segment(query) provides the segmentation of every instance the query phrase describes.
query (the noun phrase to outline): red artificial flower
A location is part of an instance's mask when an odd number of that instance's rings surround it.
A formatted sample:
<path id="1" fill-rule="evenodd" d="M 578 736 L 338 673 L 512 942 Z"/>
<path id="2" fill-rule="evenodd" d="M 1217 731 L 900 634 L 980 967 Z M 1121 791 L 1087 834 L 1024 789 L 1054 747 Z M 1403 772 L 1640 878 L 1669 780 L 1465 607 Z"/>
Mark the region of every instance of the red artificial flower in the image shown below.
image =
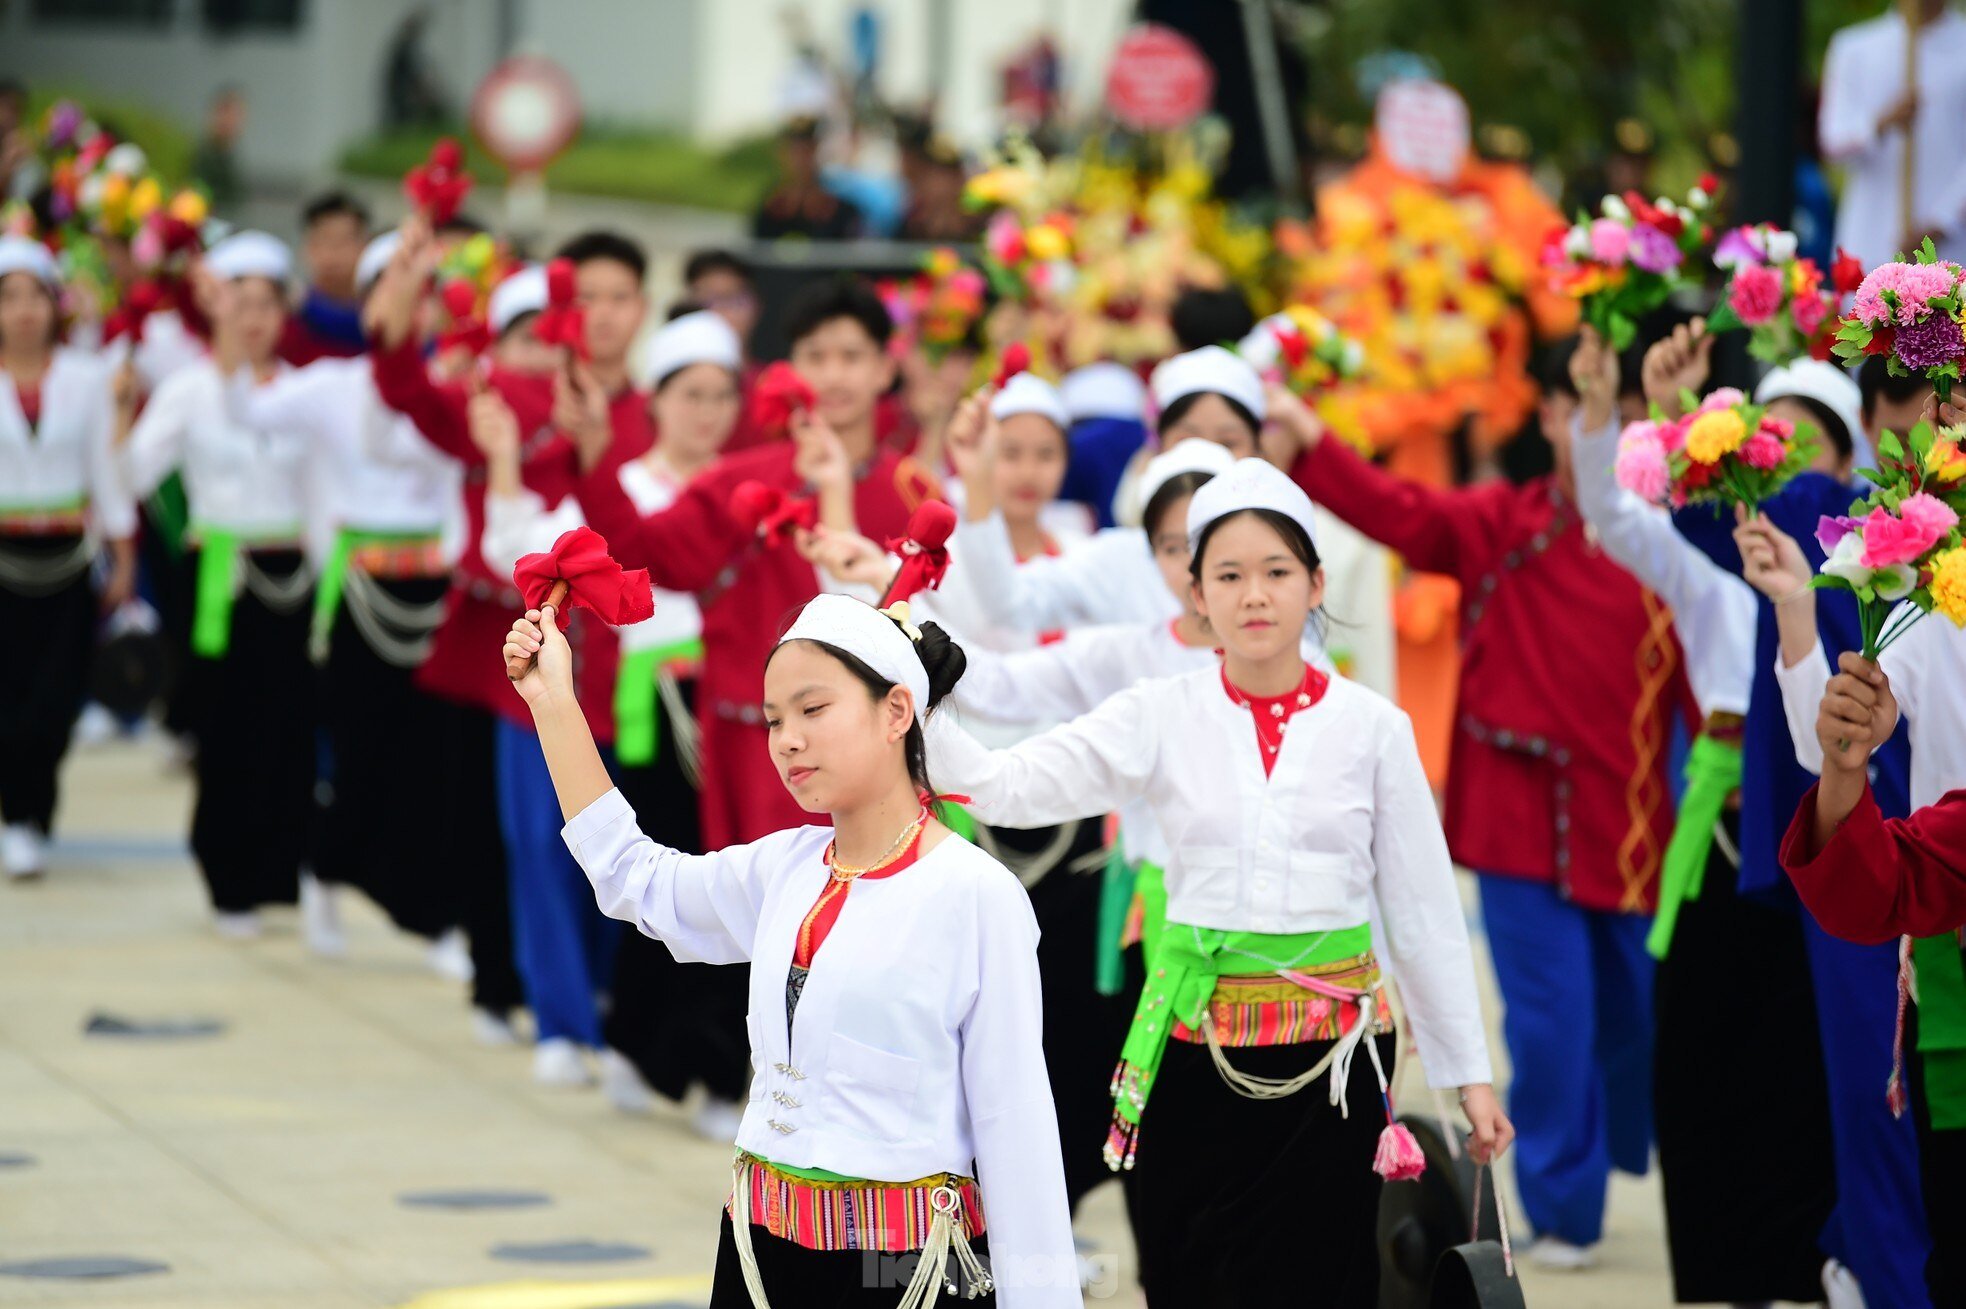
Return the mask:
<path id="1" fill-rule="evenodd" d="M 767 366 L 756 381 L 751 398 L 751 421 L 755 429 L 768 439 L 784 437 L 789 431 L 792 418 L 798 413 L 812 409 L 816 403 L 816 396 L 808 383 L 789 363 L 778 361 Z"/>
<path id="2" fill-rule="evenodd" d="M 141 279 L 132 284 L 118 306 L 106 318 L 104 324 L 104 339 L 107 344 L 127 335 L 133 344 L 143 343 L 147 318 L 162 307 L 166 299 L 164 288 L 153 279 Z"/>
<path id="3" fill-rule="evenodd" d="M 945 502 L 932 498 L 923 502 L 911 514 L 906 537 L 886 540 L 886 549 L 901 556 L 901 565 L 881 601 L 882 605 L 908 600 L 924 589 L 937 589 L 951 562 L 946 544 L 956 525 L 955 510 Z"/>
<path id="4" fill-rule="evenodd" d="M 1895 343 L 1896 328 L 1884 327 L 1874 331 L 1870 340 L 1865 346 L 1863 352 L 1866 356 L 1873 355 L 1890 355 Z"/>
<path id="5" fill-rule="evenodd" d="M 404 177 L 403 190 L 406 196 L 433 226 L 441 227 L 455 216 L 473 185 L 473 177 L 463 169 L 463 150 L 455 138 L 443 137 L 434 143 L 425 162 L 412 168 Z"/>
<path id="6" fill-rule="evenodd" d="M 1004 350 L 999 368 L 993 380 L 993 386 L 1000 389 L 1018 374 L 1029 370 L 1032 360 L 1031 352 L 1028 346 L 1021 341 L 1012 343 Z"/>
<path id="7" fill-rule="evenodd" d="M 620 626 L 642 621 L 652 616 L 655 604 L 647 570 L 626 571 L 608 554 L 605 540 L 596 532 L 584 526 L 563 533 L 548 552 L 523 556 L 514 568 L 513 579 L 530 609 L 543 606 L 555 582 L 567 582 L 571 607 L 586 607 L 610 625 Z"/>
<path id="8" fill-rule="evenodd" d="M 1720 183 L 1719 178 L 1711 172 L 1703 172 L 1697 179 L 1696 186 L 1710 198 L 1716 196 Z"/>
<path id="9" fill-rule="evenodd" d="M 1272 331 L 1287 371 L 1293 373 L 1301 367 L 1309 356 L 1310 346 L 1304 334 L 1294 323 L 1280 322 L 1272 325 Z"/>
<path id="10" fill-rule="evenodd" d="M 729 505 L 733 518 L 747 531 L 755 534 L 769 545 L 781 545 L 793 540 L 797 530 L 812 530 L 818 523 L 818 508 L 815 500 L 791 495 L 780 489 L 755 480 L 747 480 L 733 489 Z"/>
<path id="11" fill-rule="evenodd" d="M 1855 292 L 1861 285 L 1865 275 L 1865 270 L 1862 261 L 1839 246 L 1831 268 L 1831 278 L 1832 284 L 1839 296 Z"/>
<path id="12" fill-rule="evenodd" d="M 583 361 L 590 357 L 586 336 L 583 310 L 576 302 L 575 271 L 571 260 L 557 257 L 547 265 L 548 305 L 534 320 L 533 329 L 535 336 L 546 344 L 566 347 Z"/>

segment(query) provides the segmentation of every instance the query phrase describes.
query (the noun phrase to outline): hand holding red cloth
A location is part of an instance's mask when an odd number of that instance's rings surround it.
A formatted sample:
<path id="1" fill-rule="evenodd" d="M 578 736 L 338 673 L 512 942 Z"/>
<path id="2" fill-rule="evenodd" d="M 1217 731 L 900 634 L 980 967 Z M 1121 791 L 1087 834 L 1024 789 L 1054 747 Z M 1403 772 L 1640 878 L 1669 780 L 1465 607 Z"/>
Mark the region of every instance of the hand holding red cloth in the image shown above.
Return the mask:
<path id="1" fill-rule="evenodd" d="M 779 361 L 768 365 L 759 376 L 752 391 L 750 416 L 753 429 L 764 439 L 776 439 L 787 435 L 793 416 L 798 412 L 812 409 L 816 402 L 816 397 L 809 384 L 789 363 Z"/>
<path id="2" fill-rule="evenodd" d="M 524 597 L 528 608 L 539 608 L 550 602 L 555 582 L 564 582 L 573 605 L 589 609 L 610 625 L 622 626 L 646 620 L 654 613 L 653 595 L 647 570 L 626 571 L 609 555 L 605 540 L 589 527 L 578 527 L 563 533 L 548 552 L 524 555 L 514 568 L 513 581 Z"/>
<path id="3" fill-rule="evenodd" d="M 547 265 L 547 306 L 534 321 L 534 333 L 544 344 L 568 347 L 576 358 L 584 361 L 589 358 L 583 311 L 576 301 L 575 267 L 570 259 L 556 258 Z"/>
<path id="4" fill-rule="evenodd" d="M 909 599 L 922 590 L 938 588 L 949 567 L 950 559 L 946 544 L 956 525 L 956 514 L 951 506 L 941 500 L 928 500 L 916 507 L 910 516 L 906 537 L 888 539 L 886 549 L 900 554 L 902 561 L 895 577 L 881 601 L 882 605 Z"/>
<path id="5" fill-rule="evenodd" d="M 740 483 L 733 491 L 729 502 L 732 515 L 739 525 L 764 539 L 767 544 L 780 545 L 790 541 L 798 530 L 811 531 L 818 523 L 817 501 L 790 495 L 781 489 L 755 480 Z"/>
<path id="6" fill-rule="evenodd" d="M 1030 369 L 1032 361 L 1031 351 L 1025 343 L 1020 341 L 1009 344 L 1003 352 L 999 368 L 993 379 L 992 385 L 999 391 L 1015 376 Z"/>
<path id="7" fill-rule="evenodd" d="M 463 150 L 456 138 L 444 137 L 434 143 L 425 161 L 409 170 L 403 181 L 403 191 L 412 204 L 425 215 L 432 227 L 441 227 L 455 216 L 473 185 L 473 177 L 463 169 Z"/>

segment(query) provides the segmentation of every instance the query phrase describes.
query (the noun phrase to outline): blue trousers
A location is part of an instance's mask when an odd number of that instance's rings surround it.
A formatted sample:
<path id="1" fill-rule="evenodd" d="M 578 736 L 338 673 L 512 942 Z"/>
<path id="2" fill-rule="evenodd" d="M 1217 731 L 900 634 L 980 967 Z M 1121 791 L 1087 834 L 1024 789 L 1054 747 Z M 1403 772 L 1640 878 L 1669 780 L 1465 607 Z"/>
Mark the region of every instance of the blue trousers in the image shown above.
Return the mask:
<path id="1" fill-rule="evenodd" d="M 1492 874 L 1479 876 L 1483 917 L 1504 1007 L 1503 1032 L 1513 1070 L 1507 1104 L 1517 1135 L 1513 1152 L 1521 1200 L 1533 1230 L 1579 1246 L 1601 1240 L 1610 1169 L 1642 1175 L 1648 1167 L 1652 1138 L 1651 1072 L 1654 963 L 1643 947 L 1649 918 L 1583 909 L 1562 899 L 1552 885 Z"/>
<path id="2" fill-rule="evenodd" d="M 563 1038 L 593 1049 L 603 1043 L 597 997 L 611 979 L 622 926 L 599 912 L 591 886 L 561 839 L 562 815 L 536 734 L 503 720 L 498 723 L 497 754 L 499 818 L 507 852 L 516 962 L 540 1040 Z"/>
<path id="3" fill-rule="evenodd" d="M 1805 913 L 1805 942 L 1813 979 L 1829 1099 L 1838 1202 L 1820 1242 L 1824 1251 L 1849 1267 L 1861 1285 L 1868 1309 L 1930 1309 L 1923 1271 L 1930 1251 L 1913 1116 L 1893 1119 L 1886 1102 L 1895 1021 L 1897 945 L 1861 946 L 1831 938 Z"/>

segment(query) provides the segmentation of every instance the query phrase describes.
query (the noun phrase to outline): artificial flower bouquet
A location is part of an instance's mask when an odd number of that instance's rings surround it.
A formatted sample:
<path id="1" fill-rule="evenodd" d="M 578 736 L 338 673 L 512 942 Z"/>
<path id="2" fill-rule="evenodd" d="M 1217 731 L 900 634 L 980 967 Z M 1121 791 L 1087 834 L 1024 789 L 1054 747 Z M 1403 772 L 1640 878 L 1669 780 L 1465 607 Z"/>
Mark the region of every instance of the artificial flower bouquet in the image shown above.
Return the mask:
<path id="1" fill-rule="evenodd" d="M 1704 174 L 1682 203 L 1663 196 L 1652 202 L 1634 192 L 1604 198 L 1597 218 L 1581 213 L 1575 225 L 1552 232 L 1541 257 L 1555 289 L 1579 301 L 1584 319 L 1620 352 L 1635 340 L 1638 321 L 1666 303 L 1677 290 L 1691 284 L 1685 266 L 1712 237 L 1707 217 L 1718 182 Z"/>
<path id="2" fill-rule="evenodd" d="M 1655 407 L 1650 418 L 1629 424 L 1621 435 L 1614 473 L 1619 484 L 1648 502 L 1681 507 L 1692 504 L 1741 505 L 1753 512 L 1808 466 L 1817 451 L 1813 430 L 1767 414 L 1766 408 L 1749 402 L 1739 390 L 1724 386 L 1697 403 L 1691 393 L 1683 393 L 1684 417 L 1670 421 Z"/>
<path id="3" fill-rule="evenodd" d="M 1292 305 L 1263 320 L 1241 343 L 1240 353 L 1257 371 L 1304 398 L 1312 399 L 1363 373 L 1364 353 L 1359 344 L 1346 337 L 1330 320 L 1310 306 Z"/>
<path id="4" fill-rule="evenodd" d="M 1962 332 L 1962 279 L 1966 273 L 1958 264 L 1939 259 L 1929 236 L 1911 259 L 1882 264 L 1869 272 L 1858 286 L 1850 313 L 1838 328 L 1834 350 L 1839 357 L 1854 361 L 1870 355 L 1884 355 L 1891 376 L 1921 375 L 1931 381 L 1942 403 L 1949 399 L 1952 384 L 1959 378 L 1961 358 L 1966 356 L 1966 332 Z"/>
<path id="5" fill-rule="evenodd" d="M 1841 297 L 1856 290 L 1862 278 L 1861 267 L 1854 258 L 1842 254 L 1835 262 L 1828 277 L 1813 259 L 1797 254 L 1798 241 L 1794 233 L 1767 223 L 1731 229 L 1719 239 L 1712 262 L 1730 275 L 1714 312 L 1707 318 L 1707 331 L 1718 333 L 1746 329 L 1749 333 L 1749 355 L 1774 367 L 1805 357 L 1828 360 L 1835 340 L 1836 311 Z"/>
<path id="6" fill-rule="evenodd" d="M 877 289 L 894 322 L 896 349 L 919 347 L 931 362 L 938 364 L 952 352 L 970 341 L 987 307 L 986 282 L 981 272 L 963 263 L 956 251 L 939 247 L 923 256 L 921 270 L 911 278 L 883 280 Z"/>
<path id="7" fill-rule="evenodd" d="M 1966 428 L 1938 432 L 1922 421 L 1902 440 L 1887 431 L 1878 443 L 1879 468 L 1862 470 L 1874 488 L 1844 516 L 1821 518 L 1816 537 L 1827 557 L 1813 583 L 1818 588 L 1846 590 L 1857 596 L 1864 639 L 1862 656 L 1873 661 L 1918 620 L 1935 611 L 1966 628 L 1966 544 L 1962 544 L 1961 515 L 1966 512 Z"/>

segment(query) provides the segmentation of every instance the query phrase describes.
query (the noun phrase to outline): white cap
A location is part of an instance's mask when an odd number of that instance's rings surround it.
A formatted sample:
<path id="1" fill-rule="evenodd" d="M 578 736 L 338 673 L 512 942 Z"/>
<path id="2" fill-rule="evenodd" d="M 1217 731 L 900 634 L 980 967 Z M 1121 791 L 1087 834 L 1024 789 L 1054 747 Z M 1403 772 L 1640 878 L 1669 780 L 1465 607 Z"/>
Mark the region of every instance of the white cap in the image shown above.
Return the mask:
<path id="1" fill-rule="evenodd" d="M 864 601 L 840 594 L 822 594 L 810 601 L 778 643 L 806 639 L 830 645 L 851 654 L 879 674 L 909 689 L 914 699 L 916 719 L 920 722 L 928 709 L 929 677 L 913 641 L 893 619 Z"/>
<path id="2" fill-rule="evenodd" d="M 1190 502 L 1187 522 L 1190 551 L 1195 549 L 1204 530 L 1214 521 L 1240 511 L 1258 509 L 1280 512 L 1301 526 L 1307 538 L 1315 545 L 1316 533 L 1313 504 L 1308 495 L 1288 475 L 1261 458 L 1244 458 L 1197 490 Z"/>
<path id="3" fill-rule="evenodd" d="M 1186 438 L 1160 452 L 1147 462 L 1140 476 L 1136 491 L 1142 510 L 1166 483 L 1185 473 L 1204 472 L 1216 477 L 1229 470 L 1236 462 L 1227 448 L 1215 442 L 1199 438 Z"/>
<path id="4" fill-rule="evenodd" d="M 1014 375 L 994 397 L 990 406 L 990 417 L 999 421 L 1018 415 L 1033 414 L 1043 417 L 1063 431 L 1070 427 L 1070 418 L 1057 388 L 1043 379 L 1027 371 Z"/>
<path id="5" fill-rule="evenodd" d="M 393 257 L 400 243 L 400 234 L 393 229 L 372 239 L 364 249 L 358 261 L 356 273 L 356 282 L 358 293 L 365 293 L 380 276 Z"/>
<path id="6" fill-rule="evenodd" d="M 1236 354 L 1218 345 L 1210 345 L 1168 358 L 1155 368 L 1150 383 L 1156 408 L 1163 413 L 1183 397 L 1205 393 L 1219 394 L 1240 404 L 1261 423 L 1265 416 L 1265 397 L 1263 385 L 1254 367 Z"/>
<path id="7" fill-rule="evenodd" d="M 652 388 L 680 369 L 697 364 L 714 364 L 736 373 L 742 368 L 742 346 L 736 333 L 725 318 L 712 311 L 693 311 L 664 324 L 654 335 L 645 350 L 644 382 Z"/>
<path id="8" fill-rule="evenodd" d="M 0 236 L 0 276 L 18 272 L 28 272 L 52 291 L 59 288 L 61 280 L 56 260 L 48 247 L 33 239 L 15 235 Z"/>
<path id="9" fill-rule="evenodd" d="M 1861 391 L 1856 381 L 1841 368 L 1822 360 L 1802 359 L 1770 371 L 1757 386 L 1754 393 L 1755 403 L 1764 405 L 1778 398 L 1801 397 L 1817 401 L 1842 421 L 1854 446 L 1864 440 Z"/>
<path id="10" fill-rule="evenodd" d="M 1086 365 L 1068 372 L 1059 384 L 1059 391 L 1066 413 L 1073 422 L 1096 418 L 1144 420 L 1146 404 L 1146 388 L 1134 370 L 1118 363 L 1107 361 Z"/>
<path id="11" fill-rule="evenodd" d="M 236 233 L 217 242 L 204 255 L 205 265 L 216 277 L 227 281 L 245 277 L 263 277 L 283 284 L 291 274 L 292 262 L 288 246 L 264 231 L 249 230 Z"/>
<path id="12" fill-rule="evenodd" d="M 527 265 L 510 274 L 493 288 L 488 305 L 488 323 L 494 335 L 502 335 L 520 316 L 544 310 L 548 301 L 547 279 L 544 266 L 536 263 Z"/>

